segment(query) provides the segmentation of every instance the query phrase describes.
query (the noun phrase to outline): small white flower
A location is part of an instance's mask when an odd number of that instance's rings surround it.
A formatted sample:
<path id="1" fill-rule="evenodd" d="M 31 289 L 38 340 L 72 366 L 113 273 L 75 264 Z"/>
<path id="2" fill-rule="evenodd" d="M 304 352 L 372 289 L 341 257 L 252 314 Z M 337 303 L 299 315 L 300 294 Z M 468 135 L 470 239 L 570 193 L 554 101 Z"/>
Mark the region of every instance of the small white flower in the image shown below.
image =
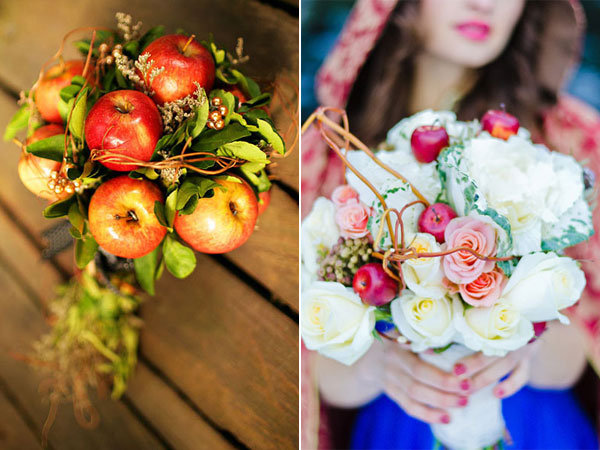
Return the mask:
<path id="1" fill-rule="evenodd" d="M 312 210 L 304 220 L 301 227 L 301 241 L 302 259 L 306 272 L 312 276 L 315 276 L 319 267 L 318 261 L 320 255 L 326 255 L 340 237 L 340 232 L 335 220 L 335 205 L 329 200 L 323 197 L 319 197 L 315 202 Z"/>
<path id="2" fill-rule="evenodd" d="M 328 282 L 316 281 L 308 289 L 302 292 L 301 299 L 301 331 L 304 342 L 308 348 L 347 365 L 351 365 L 366 353 L 372 344 L 374 339 L 372 332 L 375 326 L 375 308 L 364 304 L 352 288 L 348 288 L 337 282 Z"/>

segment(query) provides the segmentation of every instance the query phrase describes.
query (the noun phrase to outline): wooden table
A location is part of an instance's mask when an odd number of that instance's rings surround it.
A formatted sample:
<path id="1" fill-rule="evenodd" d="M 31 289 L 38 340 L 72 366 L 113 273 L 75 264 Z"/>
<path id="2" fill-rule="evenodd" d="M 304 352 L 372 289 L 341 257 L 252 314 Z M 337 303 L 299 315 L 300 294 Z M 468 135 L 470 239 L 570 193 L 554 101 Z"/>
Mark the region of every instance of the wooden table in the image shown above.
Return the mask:
<path id="1" fill-rule="evenodd" d="M 126 394 L 118 403 L 105 398 L 95 400 L 102 419 L 96 430 L 84 430 L 77 425 L 70 405 L 62 406 L 48 440 L 52 449 L 140 449 L 297 448 L 298 440 L 298 152 L 273 170 L 280 177 L 274 188 L 270 208 L 261 216 L 258 228 L 247 244 L 229 255 L 214 257 L 198 254 L 198 267 L 190 278 L 179 281 L 166 274 L 158 284 L 156 297 L 147 298 L 140 311 L 145 325 L 141 333 L 140 363 Z M 0 125 L 4 126 L 16 109 L 16 95 L 35 81 L 41 64 L 55 52 L 63 35 L 69 30 L 83 25 L 114 26 L 114 12 L 124 10 L 149 26 L 163 23 L 171 33 L 180 27 L 201 37 L 212 31 L 218 44 L 233 49 L 237 35 L 245 37 L 245 50 L 251 56 L 246 72 L 266 82 L 284 74 L 297 80 L 298 60 L 298 0 L 159 1 L 9 0 L 0 2 Z M 73 272 L 72 249 L 50 260 L 41 259 L 42 231 L 53 223 L 41 217 L 44 201 L 33 196 L 20 183 L 16 169 L 20 151 L 11 143 L 0 143 L 0 317 L 0 449 L 39 449 L 41 429 L 49 407 L 37 392 L 41 374 L 11 357 L 8 352 L 28 353 L 34 340 L 48 330 L 41 313 L 44 302 L 53 295 L 53 288 Z M 280 110 L 278 120 L 281 125 L 287 120 Z"/>

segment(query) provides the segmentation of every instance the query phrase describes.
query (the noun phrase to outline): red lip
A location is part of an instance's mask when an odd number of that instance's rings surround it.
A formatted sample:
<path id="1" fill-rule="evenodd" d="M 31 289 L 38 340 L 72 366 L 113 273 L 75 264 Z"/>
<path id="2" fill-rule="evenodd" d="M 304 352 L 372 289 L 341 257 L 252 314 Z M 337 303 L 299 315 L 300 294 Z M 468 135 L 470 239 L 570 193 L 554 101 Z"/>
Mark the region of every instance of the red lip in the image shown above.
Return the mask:
<path id="1" fill-rule="evenodd" d="M 489 37 L 491 29 L 488 23 L 477 21 L 469 21 L 457 25 L 455 28 L 459 33 L 468 39 L 474 41 L 481 41 L 485 40 Z"/>

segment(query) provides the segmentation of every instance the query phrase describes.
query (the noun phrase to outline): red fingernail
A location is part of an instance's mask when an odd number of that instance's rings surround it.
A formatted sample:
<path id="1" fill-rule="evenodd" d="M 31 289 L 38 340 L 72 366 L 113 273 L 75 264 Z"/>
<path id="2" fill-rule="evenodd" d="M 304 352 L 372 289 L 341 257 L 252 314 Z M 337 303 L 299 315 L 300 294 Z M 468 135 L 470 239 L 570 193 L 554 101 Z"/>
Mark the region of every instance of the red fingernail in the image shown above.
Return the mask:
<path id="1" fill-rule="evenodd" d="M 445 424 L 451 423 L 450 422 L 450 416 L 448 415 L 443 415 L 441 418 L 441 422 Z"/>
<path id="2" fill-rule="evenodd" d="M 499 388 L 495 389 L 495 395 L 500 398 L 503 397 L 505 393 L 503 389 Z"/>
<path id="3" fill-rule="evenodd" d="M 466 397 L 460 397 L 458 401 L 459 406 L 466 406 L 468 403 L 468 398 Z"/>
<path id="4" fill-rule="evenodd" d="M 462 382 L 461 380 L 460 387 L 461 389 L 466 391 L 470 389 L 470 384 L 469 380 L 463 380 Z"/>
<path id="5" fill-rule="evenodd" d="M 461 375 L 465 373 L 466 371 L 466 366 L 464 365 L 465 364 L 459 363 L 454 366 L 454 371 L 455 375 Z"/>

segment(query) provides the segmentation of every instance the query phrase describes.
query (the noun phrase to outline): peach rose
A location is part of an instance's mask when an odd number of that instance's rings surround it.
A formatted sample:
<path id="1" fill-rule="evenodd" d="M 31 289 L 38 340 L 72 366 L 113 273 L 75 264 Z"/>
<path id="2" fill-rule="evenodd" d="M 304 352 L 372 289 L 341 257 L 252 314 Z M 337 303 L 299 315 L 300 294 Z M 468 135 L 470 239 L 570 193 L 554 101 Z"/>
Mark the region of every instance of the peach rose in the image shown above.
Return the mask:
<path id="1" fill-rule="evenodd" d="M 353 188 L 346 184 L 345 185 L 341 185 L 335 188 L 331 196 L 331 199 L 335 205 L 338 208 L 344 205 L 353 199 L 359 202 L 359 195 Z"/>
<path id="2" fill-rule="evenodd" d="M 469 304 L 476 307 L 489 307 L 494 305 L 499 298 L 504 287 L 508 280 L 500 269 L 496 268 L 489 272 L 481 273 L 477 279 L 469 283 L 459 285 L 459 290 L 463 300 Z"/>
<path id="3" fill-rule="evenodd" d="M 358 238 L 366 236 L 368 233 L 367 226 L 370 213 L 370 209 L 363 204 L 354 199 L 352 199 L 337 209 L 335 219 L 341 231 L 341 236 L 348 238 Z"/>
<path id="4" fill-rule="evenodd" d="M 496 249 L 496 233 L 492 226 L 472 217 L 459 217 L 451 220 L 445 229 L 445 240 L 448 249 L 459 247 L 468 247 L 482 255 L 495 255 Z M 495 265 L 494 261 L 486 261 L 478 258 L 469 252 L 462 250 L 443 257 L 443 267 L 446 277 L 451 281 L 458 284 L 467 284 L 477 279 L 482 273 L 491 271 Z"/>

